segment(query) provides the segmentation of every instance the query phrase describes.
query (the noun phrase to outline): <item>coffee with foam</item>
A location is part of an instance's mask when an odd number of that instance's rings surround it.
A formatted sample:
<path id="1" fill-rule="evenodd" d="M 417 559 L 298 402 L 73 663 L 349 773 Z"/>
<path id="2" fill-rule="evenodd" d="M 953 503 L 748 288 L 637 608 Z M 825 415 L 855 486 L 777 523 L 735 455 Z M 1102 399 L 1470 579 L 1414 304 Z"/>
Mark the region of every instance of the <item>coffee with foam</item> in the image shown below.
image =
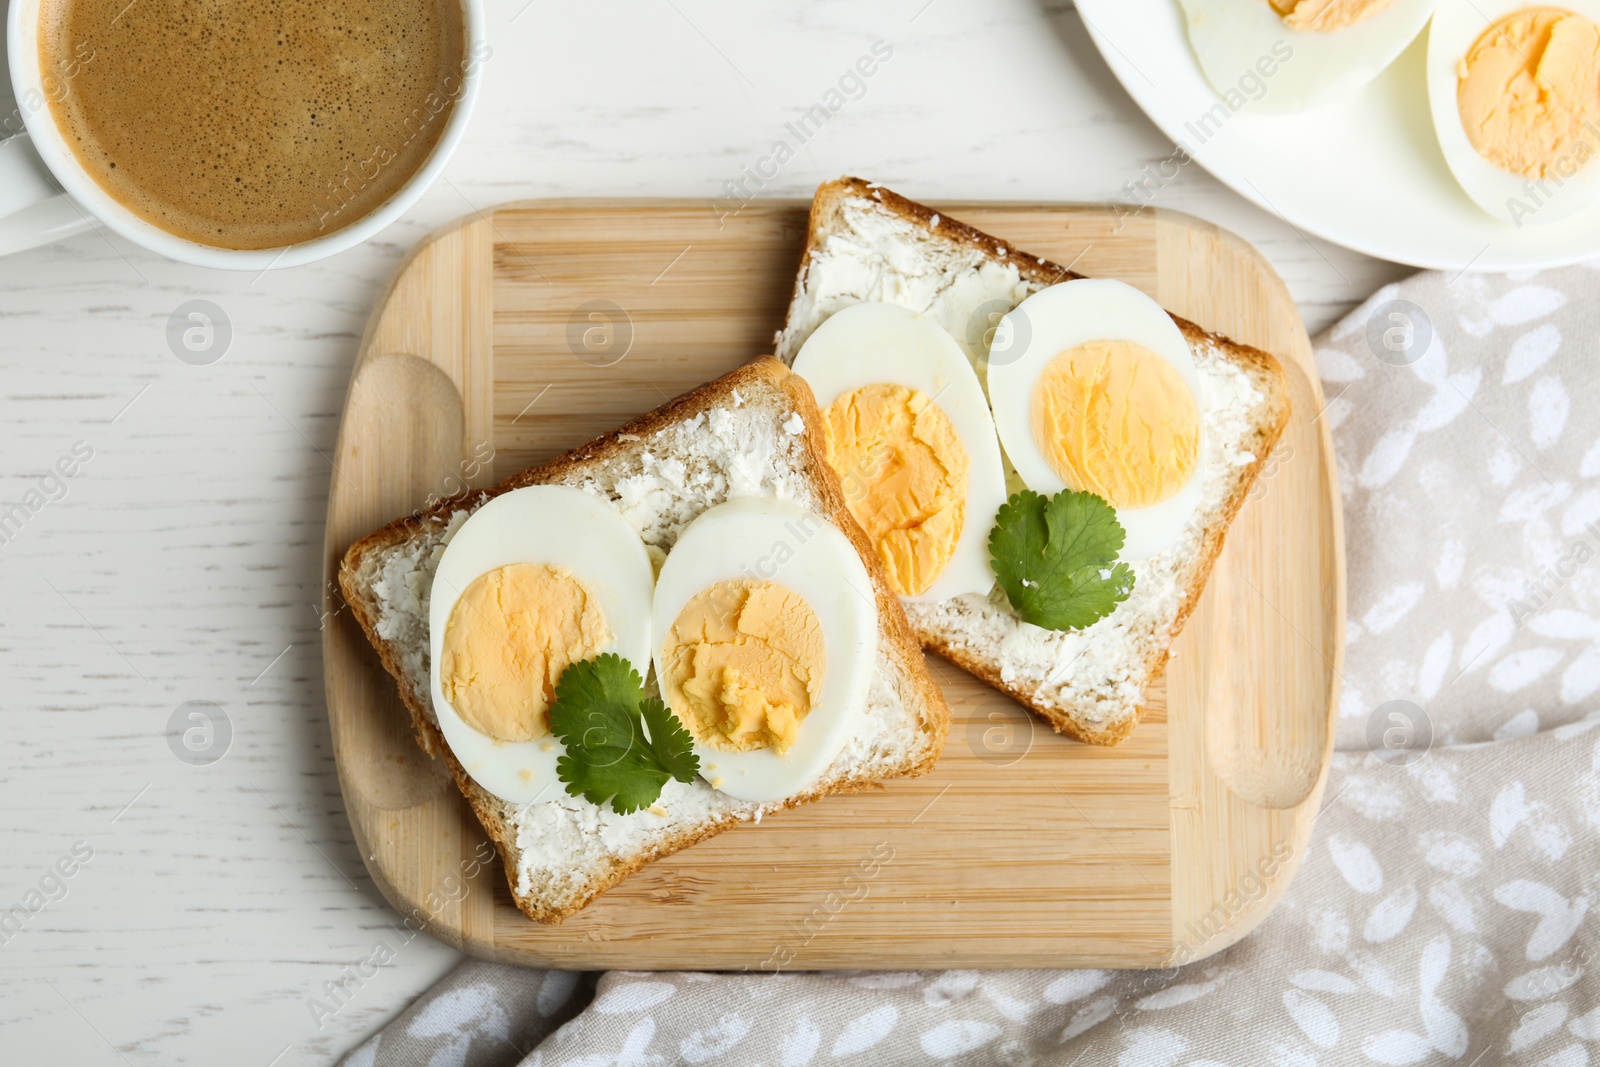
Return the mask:
<path id="1" fill-rule="evenodd" d="M 433 152 L 456 105 L 468 63 L 461 0 L 47 0 L 41 6 L 39 48 L 51 114 L 84 170 L 116 201 L 153 225 L 192 242 L 229 249 L 263 249 L 298 244 L 336 232 L 366 216 L 402 189 Z"/>

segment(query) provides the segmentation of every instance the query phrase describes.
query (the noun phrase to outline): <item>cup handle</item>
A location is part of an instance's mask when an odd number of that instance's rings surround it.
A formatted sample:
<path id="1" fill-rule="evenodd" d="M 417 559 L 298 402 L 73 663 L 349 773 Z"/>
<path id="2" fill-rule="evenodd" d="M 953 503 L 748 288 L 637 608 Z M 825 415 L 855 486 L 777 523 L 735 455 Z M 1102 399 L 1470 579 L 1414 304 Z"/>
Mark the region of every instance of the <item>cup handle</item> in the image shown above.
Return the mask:
<path id="1" fill-rule="evenodd" d="M 59 188 L 34 147 L 28 133 L 22 131 L 0 142 L 0 256 L 56 241 L 94 227 L 94 220 Z"/>

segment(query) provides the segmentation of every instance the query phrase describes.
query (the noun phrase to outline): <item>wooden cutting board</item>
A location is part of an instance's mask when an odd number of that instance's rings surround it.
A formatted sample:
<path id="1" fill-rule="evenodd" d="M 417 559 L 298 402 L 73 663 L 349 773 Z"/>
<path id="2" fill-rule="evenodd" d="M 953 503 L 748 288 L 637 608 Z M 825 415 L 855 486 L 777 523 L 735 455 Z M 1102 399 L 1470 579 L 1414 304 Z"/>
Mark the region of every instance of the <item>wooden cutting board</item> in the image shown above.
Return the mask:
<path id="1" fill-rule="evenodd" d="M 1148 211 L 1121 221 L 1108 206 L 950 204 L 939 209 L 1082 273 L 1123 278 L 1200 325 L 1276 353 L 1287 369 L 1295 411 L 1286 435 L 1230 533 L 1209 585 L 1136 732 L 1117 748 L 1087 747 L 1052 733 L 1013 702 L 936 658 L 929 661 L 955 712 L 946 751 L 933 773 L 862 795 L 833 797 L 721 835 L 647 867 L 560 926 L 535 925 L 516 911 L 484 835 L 442 767 L 419 753 L 393 682 L 333 589 L 337 561 L 352 540 L 441 494 L 491 483 L 576 445 L 769 349 L 789 298 L 805 232 L 806 204 L 760 201 L 720 220 L 703 202 L 645 201 L 526 201 L 462 220 L 429 238 L 409 256 L 375 310 L 357 357 L 338 445 L 325 542 L 329 598 L 324 657 L 331 728 L 347 810 L 371 876 L 409 923 L 475 955 L 522 963 L 589 968 L 1150 967 L 1202 957 L 1230 944 L 1258 924 L 1282 894 L 1305 848 L 1328 765 L 1345 619 L 1340 509 L 1323 402 L 1304 328 L 1283 283 L 1251 247 L 1216 227 L 1176 213 Z"/>

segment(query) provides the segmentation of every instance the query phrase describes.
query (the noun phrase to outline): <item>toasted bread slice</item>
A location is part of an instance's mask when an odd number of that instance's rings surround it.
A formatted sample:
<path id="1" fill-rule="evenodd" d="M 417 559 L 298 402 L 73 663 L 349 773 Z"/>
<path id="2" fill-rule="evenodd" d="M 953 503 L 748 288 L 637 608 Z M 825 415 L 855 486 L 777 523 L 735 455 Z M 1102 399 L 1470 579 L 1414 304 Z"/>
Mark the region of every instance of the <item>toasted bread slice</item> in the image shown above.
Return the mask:
<path id="1" fill-rule="evenodd" d="M 924 646 L 1030 707 L 1057 731 L 1094 744 L 1115 744 L 1134 730 L 1147 689 L 1164 671 L 1172 643 L 1200 597 L 1229 526 L 1286 425 L 1290 409 L 1287 381 L 1275 358 L 1172 316 L 1193 351 L 1207 404 L 1206 433 L 1216 447 L 1198 512 L 1180 541 L 1164 556 L 1135 564 L 1135 593 L 1113 613 L 1081 632 L 1052 632 L 1021 622 L 999 589 L 933 603 L 906 603 L 906 613 Z M 984 380 L 987 328 L 1034 291 L 1081 276 L 880 187 L 852 177 L 821 185 L 812 206 L 808 237 L 786 321 L 774 341 L 777 358 L 791 364 L 811 332 L 836 310 L 864 301 L 887 301 L 933 317 L 957 339 Z M 1008 464 L 1011 488 L 1022 487 Z"/>
<path id="2" fill-rule="evenodd" d="M 834 793 L 862 790 L 885 779 L 922 773 L 931 767 L 943 747 L 950 713 L 923 660 L 922 651 L 869 546 L 848 512 L 837 480 L 824 462 L 820 417 L 807 385 L 771 357 L 763 357 L 544 465 L 522 472 L 493 488 L 453 497 L 416 516 L 400 519 L 352 544 L 338 572 L 342 594 L 398 685 L 422 748 L 446 760 L 456 782 L 500 852 L 517 906 L 532 920 L 560 922 L 644 864 L 746 821 Z M 503 801 L 476 785 L 451 753 L 437 725 L 429 693 L 428 599 L 433 573 L 451 535 L 471 512 L 498 493 L 533 484 L 563 484 L 612 501 L 655 554 L 668 552 L 683 528 L 703 511 L 735 495 L 777 495 L 809 508 L 840 528 L 861 553 L 877 592 L 881 631 L 868 703 L 856 733 L 810 791 L 785 801 L 762 804 L 735 800 L 701 780 L 689 785 L 669 781 L 655 807 L 624 816 L 604 807 L 547 800 L 519 806 Z"/>

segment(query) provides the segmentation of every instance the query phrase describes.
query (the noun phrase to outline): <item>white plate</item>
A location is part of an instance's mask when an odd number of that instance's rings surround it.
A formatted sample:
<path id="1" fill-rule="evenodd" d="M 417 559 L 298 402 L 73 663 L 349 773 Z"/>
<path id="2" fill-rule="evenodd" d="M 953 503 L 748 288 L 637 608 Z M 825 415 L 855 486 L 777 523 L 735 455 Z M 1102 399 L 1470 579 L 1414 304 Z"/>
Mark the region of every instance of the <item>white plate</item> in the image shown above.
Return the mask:
<path id="1" fill-rule="evenodd" d="M 1486 271 L 1563 265 L 1600 254 L 1600 211 L 1592 208 L 1558 222 L 1517 226 L 1494 219 L 1477 207 L 1456 183 L 1444 159 L 1431 121 L 1425 75 L 1427 30 L 1385 72 L 1358 93 L 1316 109 L 1288 115 L 1251 114 L 1248 104 L 1200 137 L 1196 123 L 1220 101 L 1195 62 L 1177 0 L 1078 0 L 1077 7 L 1098 49 L 1122 85 L 1163 132 L 1226 185 L 1305 232 L 1373 256 L 1427 268 Z"/>

